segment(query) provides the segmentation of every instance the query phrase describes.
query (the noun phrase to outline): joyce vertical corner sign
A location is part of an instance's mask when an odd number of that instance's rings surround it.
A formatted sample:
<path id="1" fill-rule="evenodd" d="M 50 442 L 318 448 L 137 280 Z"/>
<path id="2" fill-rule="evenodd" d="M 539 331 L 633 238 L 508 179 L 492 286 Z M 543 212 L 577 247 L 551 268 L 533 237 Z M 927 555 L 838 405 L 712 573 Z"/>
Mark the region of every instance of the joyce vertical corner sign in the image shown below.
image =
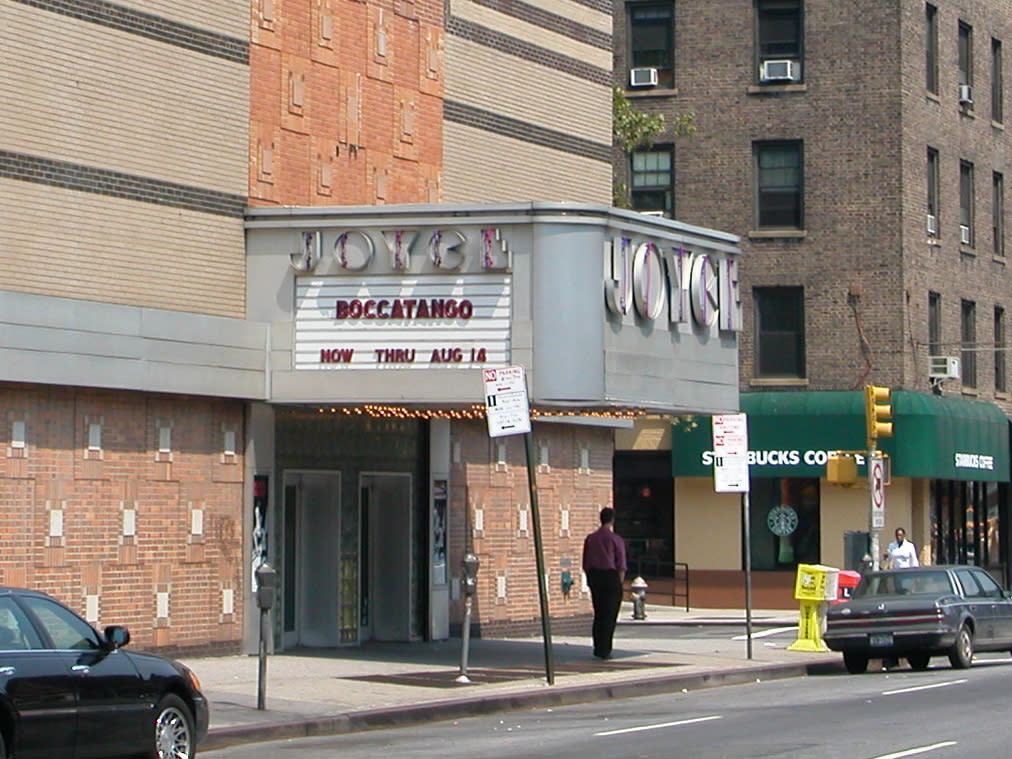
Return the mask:
<path id="1" fill-rule="evenodd" d="M 716 492 L 749 492 L 749 484 L 747 416 L 743 414 L 730 414 L 728 415 L 713 415 L 712 420 L 712 431 L 714 458 L 714 486 Z"/>
<path id="2" fill-rule="evenodd" d="M 490 438 L 531 432 L 531 426 L 529 406 L 524 369 L 519 366 L 484 369 L 483 374 L 485 393 L 486 412 Z"/>

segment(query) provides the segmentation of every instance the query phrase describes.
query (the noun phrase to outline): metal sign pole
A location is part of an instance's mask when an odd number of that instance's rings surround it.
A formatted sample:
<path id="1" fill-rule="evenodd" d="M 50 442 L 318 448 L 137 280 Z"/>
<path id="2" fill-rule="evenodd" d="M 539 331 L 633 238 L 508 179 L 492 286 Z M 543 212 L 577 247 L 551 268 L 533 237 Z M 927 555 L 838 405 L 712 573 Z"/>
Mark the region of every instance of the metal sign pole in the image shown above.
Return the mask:
<path id="1" fill-rule="evenodd" d="M 744 553 L 745 577 L 745 601 L 746 623 L 747 658 L 753 659 L 752 622 L 752 574 L 750 542 L 750 492 L 745 490 L 742 494 Z"/>
<path id="2" fill-rule="evenodd" d="M 749 492 L 750 486 L 750 475 L 748 463 L 748 435 L 747 414 L 714 415 L 711 420 L 714 458 L 714 487 L 716 492 L 741 492 L 743 544 L 743 559 L 745 578 L 745 601 L 747 656 L 752 660 L 752 600 L 750 508 Z"/>
<path id="3" fill-rule="evenodd" d="M 543 633 L 546 674 L 548 685 L 554 684 L 554 669 L 552 651 L 551 631 L 544 563 L 544 559 L 539 510 L 535 477 L 535 462 L 533 453 L 532 434 L 527 432 L 524 436 L 534 536 L 542 628 Z"/>
<path id="4" fill-rule="evenodd" d="M 534 534 L 541 618 L 545 652 L 546 675 L 548 684 L 554 684 L 554 671 L 549 613 L 540 518 L 535 475 L 535 463 L 532 440 L 532 428 L 529 405 L 529 395 L 524 367 L 515 366 L 482 370 L 485 389 L 486 411 L 490 437 L 523 434 L 524 440 Z"/>
<path id="5" fill-rule="evenodd" d="M 872 439 L 868 452 L 867 467 L 869 495 L 869 548 L 872 558 L 872 567 L 874 571 L 878 571 L 880 567 L 880 546 L 879 533 L 884 521 L 884 495 L 880 464 L 874 439 Z M 880 506 L 879 500 L 883 501 Z"/>

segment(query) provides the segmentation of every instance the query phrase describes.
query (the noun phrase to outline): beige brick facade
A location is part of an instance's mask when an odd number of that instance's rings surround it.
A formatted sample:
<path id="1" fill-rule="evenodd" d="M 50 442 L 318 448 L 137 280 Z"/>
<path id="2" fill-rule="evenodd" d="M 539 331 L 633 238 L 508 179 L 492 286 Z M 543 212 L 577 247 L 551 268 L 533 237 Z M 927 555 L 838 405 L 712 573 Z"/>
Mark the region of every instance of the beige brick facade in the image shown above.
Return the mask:
<path id="1" fill-rule="evenodd" d="M 243 313 L 244 267 L 241 217 L 246 183 L 245 149 L 248 129 L 248 70 L 241 42 L 224 36 L 235 31 L 234 15 L 246 5 L 230 0 L 211 14 L 216 30 L 187 47 L 157 40 L 172 23 L 180 24 L 202 14 L 201 3 L 172 3 L 173 15 L 157 27 L 144 13 L 100 16 L 92 24 L 62 12 L 60 7 L 6 1 L 0 39 L 10 64 L 0 86 L 0 96 L 9 105 L 0 112 L 4 164 L 0 186 L 0 275 L 5 287 L 26 292 L 241 317 Z M 39 45 L 40 38 L 59 41 L 58 45 Z"/>
<path id="2" fill-rule="evenodd" d="M 558 0 L 539 4 L 535 15 L 530 6 L 455 0 L 448 5 L 446 45 L 446 118 L 444 199 L 450 202 L 543 200 L 611 203 L 610 145 L 611 141 L 611 4 L 580 3 Z"/>

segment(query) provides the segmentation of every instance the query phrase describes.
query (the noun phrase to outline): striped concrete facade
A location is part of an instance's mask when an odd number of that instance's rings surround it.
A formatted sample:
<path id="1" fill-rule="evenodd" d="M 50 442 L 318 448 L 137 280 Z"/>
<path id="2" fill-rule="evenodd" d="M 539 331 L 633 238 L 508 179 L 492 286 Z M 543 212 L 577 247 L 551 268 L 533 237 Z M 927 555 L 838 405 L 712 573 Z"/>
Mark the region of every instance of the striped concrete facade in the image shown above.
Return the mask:
<path id="1" fill-rule="evenodd" d="M 495 202 L 537 199 L 611 204 L 611 3 L 600 0 L 552 0 L 535 4 L 497 0 L 446 0 L 446 112 L 444 126 L 443 198 L 449 202 Z"/>
<path id="2" fill-rule="evenodd" d="M 0 281 L 11 290 L 242 317 L 244 272 L 242 214 L 245 205 L 249 78 L 247 45 L 248 9 L 244 0 L 226 0 L 208 14 L 203 3 L 138 2 L 126 7 L 89 2 L 3 0 L 0 34 L 7 69 L 0 85 L 0 187 Z M 39 45 L 39 39 L 59 40 L 59 44 Z"/>

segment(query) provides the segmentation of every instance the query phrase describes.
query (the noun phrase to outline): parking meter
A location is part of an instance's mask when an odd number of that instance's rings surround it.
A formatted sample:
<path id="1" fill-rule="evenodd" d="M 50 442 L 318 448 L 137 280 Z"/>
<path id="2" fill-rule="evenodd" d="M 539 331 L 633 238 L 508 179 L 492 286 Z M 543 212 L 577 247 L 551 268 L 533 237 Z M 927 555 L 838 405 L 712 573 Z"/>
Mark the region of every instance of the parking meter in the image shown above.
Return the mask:
<path id="1" fill-rule="evenodd" d="M 256 600 L 258 607 L 262 610 L 269 610 L 275 605 L 277 593 L 277 573 L 275 569 L 265 562 L 258 567 L 255 572 L 257 583 Z"/>
<path id="2" fill-rule="evenodd" d="M 469 552 L 464 555 L 462 562 L 464 575 L 463 583 L 465 595 L 470 597 L 474 595 L 476 591 L 476 576 L 479 566 L 479 558 L 473 553 Z"/>
<path id="3" fill-rule="evenodd" d="M 260 612 L 260 637 L 258 669 L 258 687 L 257 708 L 261 710 L 265 709 L 266 679 L 266 662 L 269 642 L 271 635 L 270 620 L 270 611 L 276 603 L 278 578 L 276 570 L 265 561 L 255 571 L 255 577 L 257 582 L 256 597 L 256 602 Z"/>
<path id="4" fill-rule="evenodd" d="M 479 565 L 479 558 L 473 553 L 469 551 L 462 558 L 464 602 L 464 617 L 462 627 L 462 647 L 460 673 L 455 682 L 466 683 L 471 682 L 467 675 L 467 665 L 469 650 L 470 630 L 473 599 L 476 593 L 476 577 Z"/>

